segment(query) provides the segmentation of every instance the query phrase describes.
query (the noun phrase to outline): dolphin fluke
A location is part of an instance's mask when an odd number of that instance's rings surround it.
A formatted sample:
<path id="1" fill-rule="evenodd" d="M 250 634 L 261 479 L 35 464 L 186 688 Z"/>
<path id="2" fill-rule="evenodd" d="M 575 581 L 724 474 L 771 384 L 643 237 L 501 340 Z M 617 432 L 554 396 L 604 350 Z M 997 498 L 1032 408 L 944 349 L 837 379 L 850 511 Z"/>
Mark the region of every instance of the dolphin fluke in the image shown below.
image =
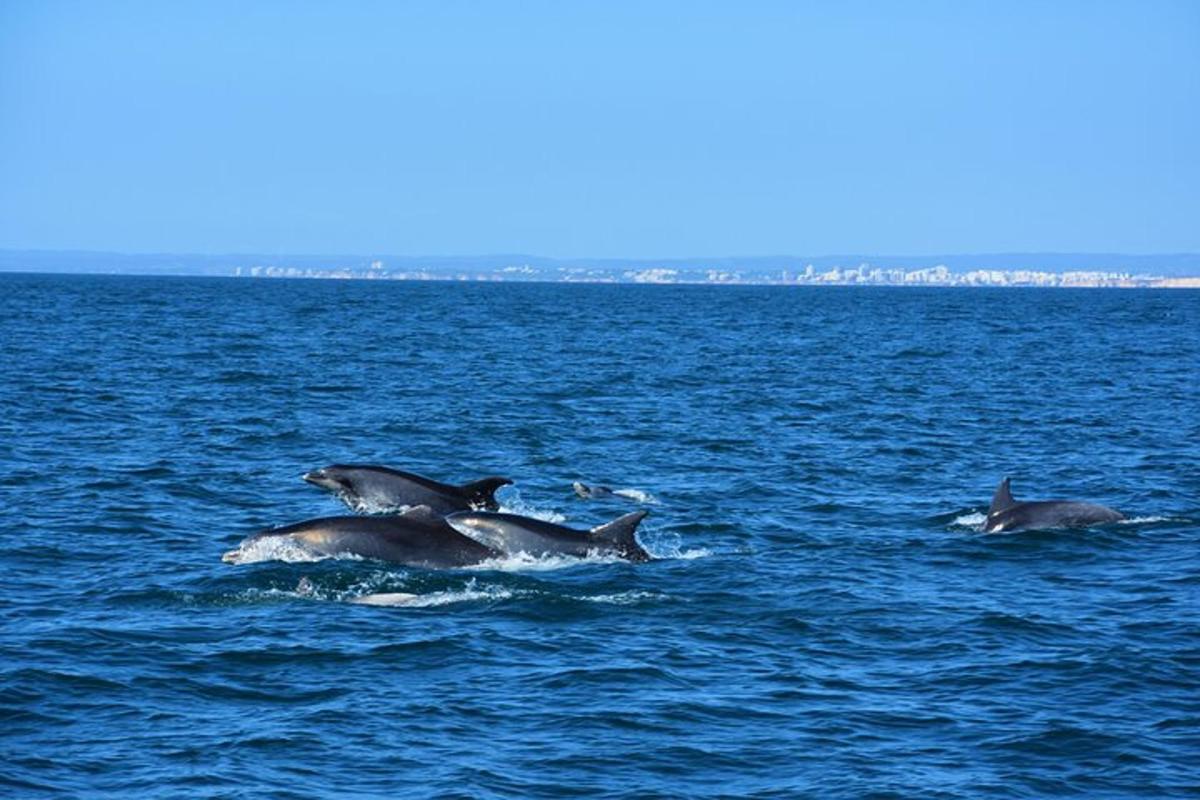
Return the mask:
<path id="1" fill-rule="evenodd" d="M 588 536 L 592 540 L 610 546 L 623 557 L 636 562 L 648 561 L 651 557 L 637 542 L 635 535 L 638 525 L 649 513 L 645 510 L 638 510 L 622 516 L 615 520 L 591 529 Z"/>
<path id="2" fill-rule="evenodd" d="M 1003 511 L 1016 505 L 1016 503 L 1012 496 L 1010 488 L 1010 478 L 1006 476 L 1002 479 L 993 496 L 988 512 L 989 516 Z"/>

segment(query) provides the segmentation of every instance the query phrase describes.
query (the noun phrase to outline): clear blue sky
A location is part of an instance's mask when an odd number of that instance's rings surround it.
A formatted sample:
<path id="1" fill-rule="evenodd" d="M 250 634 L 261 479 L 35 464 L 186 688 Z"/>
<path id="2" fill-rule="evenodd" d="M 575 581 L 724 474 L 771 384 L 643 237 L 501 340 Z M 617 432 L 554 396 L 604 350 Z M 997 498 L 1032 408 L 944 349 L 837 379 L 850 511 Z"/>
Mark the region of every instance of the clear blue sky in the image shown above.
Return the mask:
<path id="1" fill-rule="evenodd" d="M 17 2 L 0 0 L 0 248 L 195 252 L 470 254 L 521 252 L 552 256 L 637 257 L 783 254 L 1039 251 L 1200 252 L 1200 2 L 580 3 Z"/>

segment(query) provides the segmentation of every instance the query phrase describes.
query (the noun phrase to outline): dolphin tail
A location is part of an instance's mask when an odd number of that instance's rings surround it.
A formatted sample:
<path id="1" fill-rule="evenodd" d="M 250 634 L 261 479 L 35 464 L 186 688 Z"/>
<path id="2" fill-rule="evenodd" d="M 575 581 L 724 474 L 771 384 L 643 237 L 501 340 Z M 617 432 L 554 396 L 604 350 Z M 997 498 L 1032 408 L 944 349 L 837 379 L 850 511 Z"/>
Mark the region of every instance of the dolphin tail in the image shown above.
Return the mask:
<path id="1" fill-rule="evenodd" d="M 1005 477 L 1000 483 L 993 496 L 988 512 L 988 516 L 1001 512 L 1017 504 L 1012 496 L 1010 489 L 1010 477 Z"/>
<path id="2" fill-rule="evenodd" d="M 635 562 L 649 561 L 650 556 L 638 543 L 635 536 L 636 528 L 649 512 L 645 510 L 638 510 L 622 516 L 610 522 L 591 529 L 588 536 L 592 540 L 612 547 L 621 556 Z"/>
<path id="3" fill-rule="evenodd" d="M 499 505 L 494 496 L 495 491 L 502 486 L 513 484 L 512 480 L 502 477 L 489 477 L 463 485 L 460 489 L 470 505 L 477 509 L 484 509 L 495 511 L 499 509 Z"/>

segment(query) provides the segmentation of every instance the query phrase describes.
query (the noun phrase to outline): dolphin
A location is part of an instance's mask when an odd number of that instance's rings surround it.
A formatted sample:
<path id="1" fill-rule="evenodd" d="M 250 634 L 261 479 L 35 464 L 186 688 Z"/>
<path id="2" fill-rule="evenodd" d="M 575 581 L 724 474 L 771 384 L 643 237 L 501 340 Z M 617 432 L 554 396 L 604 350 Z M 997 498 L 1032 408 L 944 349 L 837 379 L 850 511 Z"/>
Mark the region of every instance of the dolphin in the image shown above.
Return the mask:
<path id="1" fill-rule="evenodd" d="M 225 553 L 221 559 L 228 563 L 241 563 L 248 546 L 269 538 L 290 539 L 306 550 L 319 555 L 334 556 L 348 554 L 422 568 L 447 568 L 468 566 L 501 556 L 500 552 L 459 533 L 448 525 L 442 517 L 423 505 L 396 516 L 339 516 L 313 519 L 281 527 L 261 531 L 242 542 L 238 549 Z"/>
<path id="2" fill-rule="evenodd" d="M 576 495 L 582 499 L 599 499 L 618 498 L 638 502 L 646 502 L 648 497 L 645 493 L 635 489 L 613 489 L 606 486 L 594 485 L 590 486 L 579 481 L 573 481 L 572 487 Z"/>
<path id="3" fill-rule="evenodd" d="M 444 515 L 458 511 L 477 509 L 497 510 L 499 506 L 493 494 L 499 487 L 513 483 L 509 478 L 490 477 L 460 486 L 445 484 L 414 474 L 376 465 L 337 464 L 303 474 L 305 481 L 332 491 L 352 509 L 358 511 L 394 511 L 404 507 L 426 506 L 435 514 Z"/>
<path id="4" fill-rule="evenodd" d="M 577 496 L 583 499 L 607 497 L 614 496 L 614 492 L 611 488 L 604 486 L 589 486 L 579 481 L 575 481 L 572 485 L 574 491 Z"/>
<path id="5" fill-rule="evenodd" d="M 1007 532 L 1031 529 L 1070 528 L 1085 527 L 1109 523 L 1126 519 L 1121 513 L 1100 505 L 1082 502 L 1057 500 L 1018 502 L 1013 499 L 1010 489 L 1010 479 L 1006 476 L 995 491 L 983 529 L 987 533 Z"/>
<path id="6" fill-rule="evenodd" d="M 633 562 L 644 562 L 650 560 L 650 556 L 637 542 L 635 532 L 638 525 L 648 512 L 641 509 L 587 531 L 576 530 L 541 520 L 511 514 L 480 511 L 457 512 L 446 517 L 446 521 L 453 529 L 485 546 L 509 555 L 524 553 L 534 556 L 555 555 L 586 556 L 592 553 L 603 555 L 615 555 Z"/>

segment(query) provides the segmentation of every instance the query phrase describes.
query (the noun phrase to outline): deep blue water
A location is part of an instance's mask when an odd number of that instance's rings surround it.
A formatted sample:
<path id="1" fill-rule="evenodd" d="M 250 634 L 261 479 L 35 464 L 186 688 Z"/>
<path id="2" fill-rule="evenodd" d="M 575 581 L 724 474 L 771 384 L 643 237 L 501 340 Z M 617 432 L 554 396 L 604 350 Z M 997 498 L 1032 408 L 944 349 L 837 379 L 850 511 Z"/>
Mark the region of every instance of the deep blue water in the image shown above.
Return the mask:
<path id="1" fill-rule="evenodd" d="M 748 288 L 273 281 L 2 275 L 0 283 L 0 795 L 38 797 L 748 797 L 899 798 L 1186 797 L 1200 789 L 1200 292 Z M 432 573 L 361 560 L 225 565 L 220 556 L 256 528 L 342 512 L 335 499 L 298 480 L 302 471 L 337 461 L 377 462 L 459 482 L 498 472 L 518 482 L 501 493 L 507 507 L 590 527 L 635 505 L 575 499 L 571 480 L 637 489 L 654 496 L 640 538 L 660 558 L 648 564 L 562 561 Z M 1007 473 L 1018 498 L 1082 498 L 1121 508 L 1133 521 L 1101 529 L 986 536 L 974 531 L 997 483 Z M 416 593 L 418 604 L 371 608 L 348 601 L 380 591 Z"/>

